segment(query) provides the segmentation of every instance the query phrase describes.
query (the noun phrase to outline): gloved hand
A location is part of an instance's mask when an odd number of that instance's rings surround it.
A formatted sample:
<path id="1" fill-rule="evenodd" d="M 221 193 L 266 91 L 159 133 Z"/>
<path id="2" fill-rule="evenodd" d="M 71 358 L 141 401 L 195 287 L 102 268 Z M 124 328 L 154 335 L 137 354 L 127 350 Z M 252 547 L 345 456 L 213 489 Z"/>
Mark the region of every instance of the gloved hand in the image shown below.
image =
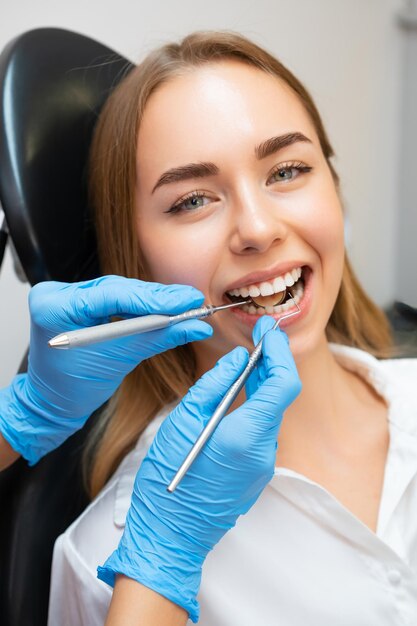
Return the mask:
<path id="1" fill-rule="evenodd" d="M 201 305 L 205 299 L 202 293 L 190 286 L 178 285 L 163 285 L 115 276 L 106 276 L 94 280 L 77 283 L 44 282 L 33 287 L 29 295 L 31 326 L 28 372 L 15 377 L 11 385 L 0 392 L 0 431 L 11 446 L 32 464 L 45 454 L 59 445 L 74 432 L 83 426 L 87 418 L 113 394 L 126 375 L 145 359 L 181 344 L 206 338 L 212 334 L 212 327 L 201 320 L 190 320 L 153 332 L 115 339 L 98 344 L 69 350 L 51 349 L 47 341 L 58 333 L 110 321 L 112 316 L 130 317 L 148 314 L 177 314 Z"/>
<path id="2" fill-rule="evenodd" d="M 243 348 L 237 348 L 223 358 L 193 386 L 183 400 L 163 422 L 138 472 L 124 533 L 117 549 L 98 570 L 98 577 L 110 585 L 114 584 L 116 574 L 120 573 L 138 581 L 186 609 L 194 622 L 198 621 L 199 607 L 196 599 L 200 583 L 202 566 L 208 553 L 228 530 L 234 526 L 238 517 L 249 510 L 273 475 L 279 427 L 284 411 L 299 393 L 301 386 L 286 336 L 281 330 L 266 333 L 263 345 L 263 360 L 250 379 L 249 399 L 240 407 L 224 417 L 175 491 L 169 494 L 167 487 L 193 444 L 227 390 L 247 364 L 247 351 Z M 254 343 L 274 324 L 271 318 L 261 317 L 254 329 Z"/>

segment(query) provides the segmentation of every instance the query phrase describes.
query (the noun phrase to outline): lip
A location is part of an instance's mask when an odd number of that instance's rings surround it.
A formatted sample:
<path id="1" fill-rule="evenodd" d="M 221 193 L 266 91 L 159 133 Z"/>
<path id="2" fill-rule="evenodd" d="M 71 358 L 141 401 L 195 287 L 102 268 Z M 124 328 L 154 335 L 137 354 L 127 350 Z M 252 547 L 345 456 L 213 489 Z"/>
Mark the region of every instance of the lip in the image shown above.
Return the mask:
<path id="1" fill-rule="evenodd" d="M 284 329 L 298 323 L 308 315 L 311 306 L 313 285 L 312 284 L 312 277 L 313 273 L 310 267 L 304 266 L 304 291 L 303 296 L 298 305 L 300 309 L 300 313 L 282 321 L 279 328 Z M 238 307 L 230 309 L 230 314 L 234 315 L 238 320 L 246 325 L 253 327 L 261 316 L 247 313 L 242 310 Z M 297 308 L 293 307 L 283 313 L 268 315 L 276 320 L 283 317 L 289 313 L 293 312 Z"/>
<path id="2" fill-rule="evenodd" d="M 277 265 L 267 270 L 252 272 L 240 278 L 227 286 L 224 293 L 229 292 L 234 289 L 245 287 L 249 285 L 255 285 L 265 281 L 269 281 L 279 276 L 285 275 L 288 272 L 298 267 L 305 268 L 309 268 L 308 264 L 297 260 Z"/>

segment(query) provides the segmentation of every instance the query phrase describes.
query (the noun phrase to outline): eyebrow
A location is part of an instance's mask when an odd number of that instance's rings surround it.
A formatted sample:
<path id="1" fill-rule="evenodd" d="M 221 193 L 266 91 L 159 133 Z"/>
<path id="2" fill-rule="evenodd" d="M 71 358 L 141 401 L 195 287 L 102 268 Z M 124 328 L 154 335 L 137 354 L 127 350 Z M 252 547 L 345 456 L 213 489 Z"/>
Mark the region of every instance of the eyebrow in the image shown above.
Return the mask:
<path id="1" fill-rule="evenodd" d="M 152 190 L 152 194 L 158 188 L 164 185 L 193 178 L 202 178 L 219 174 L 219 169 L 213 162 L 201 162 L 199 163 L 190 163 L 185 165 L 172 168 L 163 173 L 159 178 Z M 261 160 L 281 150 L 286 147 L 298 142 L 304 142 L 313 143 L 306 136 L 299 132 L 295 132 L 273 137 L 263 142 L 255 147 L 255 154 L 257 159 Z"/>
<path id="2" fill-rule="evenodd" d="M 199 163 L 192 163 L 182 166 L 171 168 L 162 174 L 153 188 L 152 193 L 159 187 L 163 185 L 188 179 L 205 177 L 215 175 L 219 173 L 219 168 L 214 163 L 206 162 Z"/>
<path id="3" fill-rule="evenodd" d="M 255 155 L 260 160 L 265 158 L 277 152 L 286 147 L 298 142 L 305 142 L 312 143 L 311 140 L 298 131 L 293 133 L 289 133 L 271 138 L 263 142 L 255 148 Z"/>

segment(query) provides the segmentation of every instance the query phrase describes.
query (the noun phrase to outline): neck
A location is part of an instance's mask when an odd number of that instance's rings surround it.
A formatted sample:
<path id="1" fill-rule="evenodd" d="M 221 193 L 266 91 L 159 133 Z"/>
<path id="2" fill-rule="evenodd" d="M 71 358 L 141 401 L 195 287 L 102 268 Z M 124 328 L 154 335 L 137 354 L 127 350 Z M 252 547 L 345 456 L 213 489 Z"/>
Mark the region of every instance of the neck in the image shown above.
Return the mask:
<path id="1" fill-rule="evenodd" d="M 340 413 L 340 408 L 350 385 L 350 375 L 339 365 L 331 351 L 327 341 L 324 337 L 319 345 L 311 352 L 296 361 L 298 373 L 302 382 L 302 391 L 286 412 L 286 420 L 297 421 L 301 426 L 310 428 L 314 425 L 315 429 L 324 427 L 328 425 L 329 419 L 334 420 Z"/>
<path id="2" fill-rule="evenodd" d="M 382 398 L 358 375 L 345 369 L 340 365 L 331 351 L 328 342 L 324 339 L 313 352 L 297 363 L 297 367 L 303 386 L 302 391 L 298 397 L 287 409 L 280 433 L 280 443 L 285 444 L 303 439 L 307 444 L 317 440 L 326 441 L 334 447 L 354 444 L 360 432 L 372 425 L 371 416 L 380 417 L 379 411 L 385 404 Z M 364 421 L 364 410 L 369 417 Z"/>

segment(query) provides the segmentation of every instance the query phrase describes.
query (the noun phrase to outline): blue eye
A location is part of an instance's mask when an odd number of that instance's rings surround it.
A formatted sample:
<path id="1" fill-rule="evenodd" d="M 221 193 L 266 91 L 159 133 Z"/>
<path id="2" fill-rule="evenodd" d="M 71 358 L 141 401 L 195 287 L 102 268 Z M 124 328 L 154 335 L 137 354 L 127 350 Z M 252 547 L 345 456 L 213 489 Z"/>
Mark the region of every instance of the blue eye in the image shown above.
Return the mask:
<path id="1" fill-rule="evenodd" d="M 171 207 L 167 212 L 170 213 L 187 212 L 191 212 L 199 209 L 212 201 L 204 193 L 200 192 L 192 192 L 189 196 L 182 199 Z"/>
<path id="2" fill-rule="evenodd" d="M 273 171 L 268 180 L 267 184 L 278 182 L 290 182 L 294 180 L 301 174 L 310 172 L 312 168 L 301 163 L 291 163 L 287 164 L 280 165 Z"/>
<path id="3" fill-rule="evenodd" d="M 182 203 L 182 207 L 187 210 L 198 208 L 204 205 L 204 198 L 201 196 L 195 196 L 189 198 Z"/>
<path id="4" fill-rule="evenodd" d="M 290 180 L 297 176 L 298 171 L 296 168 L 283 168 L 274 173 L 273 176 L 276 180 Z"/>

